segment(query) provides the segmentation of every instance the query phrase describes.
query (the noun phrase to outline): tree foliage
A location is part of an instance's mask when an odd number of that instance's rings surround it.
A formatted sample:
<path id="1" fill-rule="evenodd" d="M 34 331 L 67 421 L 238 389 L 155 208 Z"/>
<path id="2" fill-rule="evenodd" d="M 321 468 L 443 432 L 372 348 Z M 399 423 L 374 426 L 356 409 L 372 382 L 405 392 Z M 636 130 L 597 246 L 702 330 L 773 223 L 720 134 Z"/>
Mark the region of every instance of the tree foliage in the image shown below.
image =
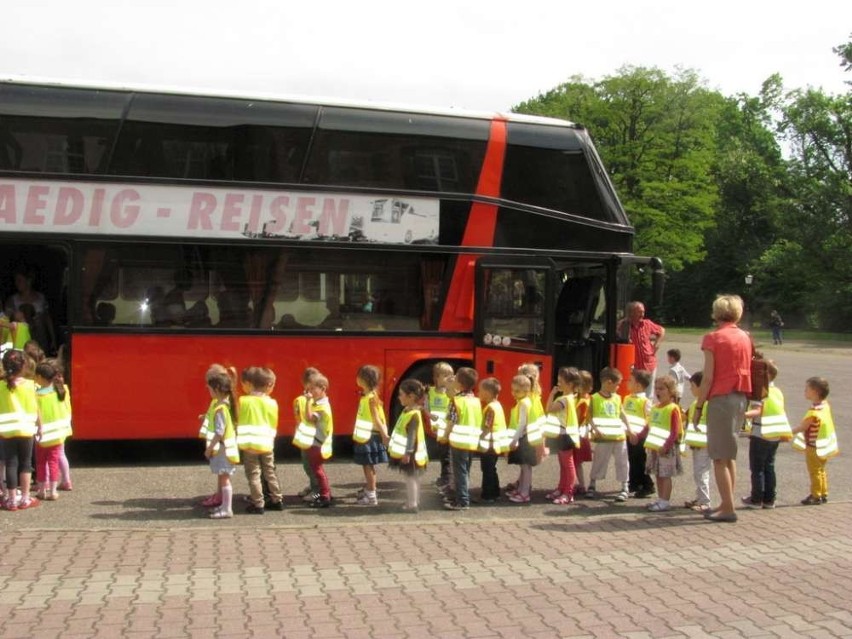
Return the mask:
<path id="1" fill-rule="evenodd" d="M 580 121 L 588 127 L 636 230 L 635 252 L 664 258 L 670 275 L 665 310 L 668 321 L 706 325 L 710 301 L 719 292 L 744 292 L 749 310 L 758 320 L 776 308 L 791 322 L 849 331 L 848 317 L 852 316 L 852 157 L 852 92 L 834 96 L 812 88 L 786 91 L 779 75 L 769 76 L 756 95 L 725 96 L 707 88 L 694 70 L 679 70 L 670 75 L 659 69 L 628 66 L 596 82 L 579 76 L 516 107 L 516 111 Z M 852 41 L 834 48 L 845 71 L 852 71 Z M 745 291 L 745 274 L 754 275 L 754 286 Z"/>

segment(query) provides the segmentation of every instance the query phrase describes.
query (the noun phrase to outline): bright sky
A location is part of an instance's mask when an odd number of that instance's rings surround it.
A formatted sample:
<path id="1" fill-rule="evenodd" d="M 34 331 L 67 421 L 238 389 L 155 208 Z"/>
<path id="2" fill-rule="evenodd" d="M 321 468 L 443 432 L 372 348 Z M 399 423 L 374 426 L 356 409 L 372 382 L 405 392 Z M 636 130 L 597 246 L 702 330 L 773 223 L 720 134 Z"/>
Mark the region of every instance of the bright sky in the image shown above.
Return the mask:
<path id="1" fill-rule="evenodd" d="M 764 78 L 780 72 L 787 88 L 814 86 L 833 93 L 848 91 L 852 73 L 844 74 L 831 47 L 848 41 L 852 30 L 852 2 L 838 0 L 780 1 L 717 0 L 713 2 L 610 0 L 604 2 L 475 0 L 314 0 L 156 0 L 148 3 L 135 0 L 4 0 L 3 5 L 3 36 L 0 40 L 0 75 L 151 85 L 344 98 L 483 110 L 505 110 L 578 74 L 595 79 L 614 73 L 621 65 L 658 66 L 669 72 L 678 66 L 696 69 L 711 87 L 726 93 L 757 93 Z"/>

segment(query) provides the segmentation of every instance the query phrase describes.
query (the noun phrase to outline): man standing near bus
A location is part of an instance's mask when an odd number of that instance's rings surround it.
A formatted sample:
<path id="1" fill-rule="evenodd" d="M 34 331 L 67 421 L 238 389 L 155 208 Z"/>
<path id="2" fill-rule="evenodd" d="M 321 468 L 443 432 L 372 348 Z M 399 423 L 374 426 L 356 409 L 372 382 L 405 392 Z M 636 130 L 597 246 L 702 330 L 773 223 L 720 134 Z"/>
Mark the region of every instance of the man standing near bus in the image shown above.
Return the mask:
<path id="1" fill-rule="evenodd" d="M 617 330 L 618 337 L 626 337 L 630 343 L 634 344 L 635 350 L 634 368 L 638 370 L 646 370 L 652 374 L 650 388 L 653 388 L 654 380 L 656 376 L 657 362 L 657 351 L 664 338 L 666 329 L 645 317 L 645 308 L 643 302 L 633 301 L 627 305 L 626 317 L 620 321 Z"/>

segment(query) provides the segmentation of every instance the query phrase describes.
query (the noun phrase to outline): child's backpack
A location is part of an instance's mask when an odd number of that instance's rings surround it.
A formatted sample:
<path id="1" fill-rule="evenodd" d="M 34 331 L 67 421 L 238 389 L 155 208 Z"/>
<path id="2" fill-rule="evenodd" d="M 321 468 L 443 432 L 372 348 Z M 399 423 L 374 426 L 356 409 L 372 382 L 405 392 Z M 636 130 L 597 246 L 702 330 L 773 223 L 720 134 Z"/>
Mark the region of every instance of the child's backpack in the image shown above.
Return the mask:
<path id="1" fill-rule="evenodd" d="M 761 352 L 755 350 L 752 343 L 751 377 L 752 389 L 748 398 L 752 401 L 763 401 L 768 395 L 770 382 L 767 362 Z"/>

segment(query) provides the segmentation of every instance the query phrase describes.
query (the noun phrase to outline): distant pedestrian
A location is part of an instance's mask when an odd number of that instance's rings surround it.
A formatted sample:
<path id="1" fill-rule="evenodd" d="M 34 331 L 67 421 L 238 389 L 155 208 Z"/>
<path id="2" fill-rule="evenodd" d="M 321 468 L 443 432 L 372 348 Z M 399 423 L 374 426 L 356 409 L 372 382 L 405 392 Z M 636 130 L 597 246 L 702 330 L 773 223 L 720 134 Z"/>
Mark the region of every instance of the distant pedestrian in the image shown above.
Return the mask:
<path id="1" fill-rule="evenodd" d="M 377 392 L 380 379 L 380 371 L 378 367 L 364 364 L 359 370 L 356 376 L 356 383 L 361 393 L 353 434 L 354 447 L 353 452 L 354 462 L 362 467 L 365 479 L 365 485 L 358 493 L 357 504 L 373 506 L 378 505 L 377 490 L 377 466 L 388 463 L 388 448 L 389 438 L 384 409 Z"/>
<path id="2" fill-rule="evenodd" d="M 416 379 L 406 379 L 400 383 L 398 397 L 403 409 L 394 427 L 389 444 L 390 465 L 405 473 L 407 501 L 403 506 L 404 512 L 417 513 L 420 503 L 420 478 L 427 466 L 428 458 L 423 421 L 422 404 L 426 388 Z"/>
<path id="3" fill-rule="evenodd" d="M 783 338 L 782 329 L 784 326 L 783 320 L 777 310 L 773 310 L 770 314 L 770 322 L 769 322 L 772 332 L 773 341 L 774 345 L 779 345 L 783 344 Z"/>
<path id="4" fill-rule="evenodd" d="M 808 471 L 810 478 L 811 490 L 809 495 L 800 502 L 804 505 L 814 505 L 823 504 L 828 501 L 828 482 L 826 468 L 827 460 L 839 453 L 836 432 L 831 410 L 827 398 L 830 390 L 828 381 L 821 377 L 811 377 L 806 381 L 804 397 L 812 404 L 802 421 L 793 431 L 796 435 L 793 444 L 794 448 L 805 451 Z"/>
<path id="5" fill-rule="evenodd" d="M 224 519 L 233 517 L 232 501 L 234 496 L 231 478 L 239 461 L 239 454 L 237 446 L 235 425 L 237 414 L 235 391 L 236 377 L 236 370 L 230 368 L 223 371 L 221 366 L 213 365 L 208 371 L 205 377 L 208 389 L 215 403 L 208 412 L 208 429 L 210 436 L 206 439 L 207 443 L 205 456 L 210 462 L 210 469 L 217 477 L 217 492 L 220 504 L 212 509 L 208 516 L 212 519 Z"/>
<path id="6" fill-rule="evenodd" d="M 673 348 L 667 351 L 667 359 L 669 366 L 669 370 L 668 375 L 675 379 L 676 385 L 676 391 L 675 402 L 680 405 L 683 406 L 684 393 L 690 374 L 681 362 L 681 349 Z"/>

